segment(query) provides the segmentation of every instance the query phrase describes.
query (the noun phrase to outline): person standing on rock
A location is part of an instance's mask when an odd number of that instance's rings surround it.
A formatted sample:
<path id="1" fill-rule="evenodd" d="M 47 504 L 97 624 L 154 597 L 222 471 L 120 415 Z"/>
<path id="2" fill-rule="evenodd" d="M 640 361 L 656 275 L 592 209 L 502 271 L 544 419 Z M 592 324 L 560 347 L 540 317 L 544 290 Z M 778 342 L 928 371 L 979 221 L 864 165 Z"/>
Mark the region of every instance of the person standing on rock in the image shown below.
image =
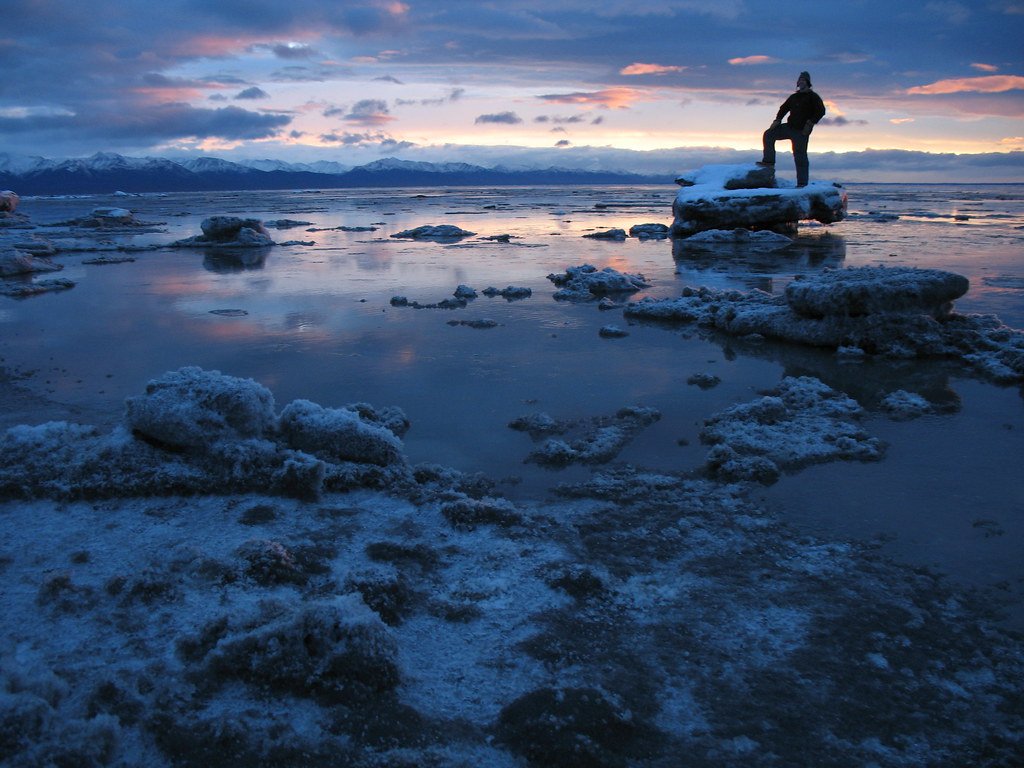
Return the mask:
<path id="1" fill-rule="evenodd" d="M 789 96 L 779 109 L 776 117 L 770 127 L 763 135 L 763 158 L 756 165 L 774 167 L 776 158 L 775 143 L 779 140 L 788 140 L 792 142 L 792 149 L 796 170 L 798 187 L 806 186 L 809 179 L 809 164 L 807 151 L 809 138 L 815 124 L 825 115 L 826 109 L 820 96 L 812 90 L 810 74 L 805 71 L 798 76 L 796 92 Z M 789 117 L 786 123 L 782 124 L 782 119 L 788 113 Z"/>

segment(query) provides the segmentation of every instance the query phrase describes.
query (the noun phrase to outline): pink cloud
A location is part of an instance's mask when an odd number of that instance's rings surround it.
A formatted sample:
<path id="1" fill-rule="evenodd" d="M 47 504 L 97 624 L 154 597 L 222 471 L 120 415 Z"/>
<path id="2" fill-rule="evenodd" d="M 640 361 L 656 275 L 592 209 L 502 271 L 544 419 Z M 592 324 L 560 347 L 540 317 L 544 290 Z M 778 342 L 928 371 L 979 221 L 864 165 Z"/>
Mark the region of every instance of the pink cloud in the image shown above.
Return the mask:
<path id="1" fill-rule="evenodd" d="M 1011 90 L 1024 89 L 1024 77 L 1007 75 L 992 75 L 978 77 L 941 80 L 927 85 L 913 87 L 907 90 L 907 94 L 922 95 L 946 94 L 972 92 L 979 93 L 999 93 Z"/>
<path id="2" fill-rule="evenodd" d="M 563 104 L 574 104 L 596 106 L 606 108 L 627 108 L 634 102 L 649 98 L 646 92 L 631 88 L 619 87 L 590 92 L 577 92 L 562 94 L 552 94 L 542 95 L 537 97 L 546 101 Z"/>
<path id="3" fill-rule="evenodd" d="M 748 65 L 757 65 L 775 63 L 779 61 L 778 59 L 770 56 L 762 55 L 753 55 L 749 56 L 733 58 L 728 60 L 728 64 L 741 66 Z"/>
<path id="4" fill-rule="evenodd" d="M 629 65 L 620 70 L 619 75 L 646 75 L 648 74 L 659 75 L 682 71 L 684 67 L 678 66 L 643 63 L 638 62 Z"/>
<path id="5" fill-rule="evenodd" d="M 971 67 L 978 70 L 988 72 L 994 72 L 998 71 L 998 67 L 994 65 L 980 62 L 971 63 Z"/>

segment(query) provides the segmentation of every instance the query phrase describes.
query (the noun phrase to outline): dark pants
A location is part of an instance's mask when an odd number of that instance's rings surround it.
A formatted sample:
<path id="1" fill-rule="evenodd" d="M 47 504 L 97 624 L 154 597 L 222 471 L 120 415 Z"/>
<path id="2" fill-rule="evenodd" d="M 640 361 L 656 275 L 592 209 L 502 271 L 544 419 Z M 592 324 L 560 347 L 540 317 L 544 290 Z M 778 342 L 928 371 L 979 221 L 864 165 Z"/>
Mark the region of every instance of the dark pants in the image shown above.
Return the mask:
<path id="1" fill-rule="evenodd" d="M 774 164 L 776 158 L 775 143 L 780 140 L 788 140 L 792 142 L 792 149 L 795 165 L 798 185 L 807 185 L 809 177 L 809 164 L 807 152 L 809 137 L 789 124 L 782 124 L 776 127 L 767 129 L 763 135 L 763 161 Z"/>

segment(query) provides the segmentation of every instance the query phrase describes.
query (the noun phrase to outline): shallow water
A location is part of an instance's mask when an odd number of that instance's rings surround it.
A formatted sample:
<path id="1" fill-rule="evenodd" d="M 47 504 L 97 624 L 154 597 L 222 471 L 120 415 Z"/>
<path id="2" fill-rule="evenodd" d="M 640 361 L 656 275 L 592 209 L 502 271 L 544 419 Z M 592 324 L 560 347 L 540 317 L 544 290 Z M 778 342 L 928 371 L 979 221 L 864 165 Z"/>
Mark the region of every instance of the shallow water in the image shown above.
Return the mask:
<path id="1" fill-rule="evenodd" d="M 674 188 L 527 188 L 255 192 L 23 200 L 20 210 L 37 226 L 84 215 L 101 204 L 128 207 L 159 230 L 131 236 L 66 238 L 67 229 L 41 227 L 34 232 L 66 245 L 92 248 L 103 239 L 140 245 L 167 242 L 199 233 L 201 219 L 216 214 L 308 221 L 311 225 L 270 231 L 276 241 L 312 241 L 312 245 L 281 246 L 246 264 L 197 249 L 137 252 L 130 264 L 84 265 L 92 251 L 57 256 L 75 289 L 21 300 L 0 298 L 0 363 L 47 403 L 9 403 L 0 414 L 0 425 L 64 418 L 109 426 L 120 418 L 123 399 L 163 372 L 189 364 L 255 379 L 273 391 L 279 407 L 298 397 L 333 406 L 360 401 L 401 407 L 413 422 L 404 444 L 412 462 L 432 461 L 506 480 L 501 489 L 513 496 L 534 497 L 590 471 L 578 468 L 555 472 L 522 462 L 533 446 L 528 436 L 507 427 L 512 418 L 541 411 L 560 419 L 606 416 L 633 404 L 657 407 L 663 416 L 625 448 L 619 460 L 663 470 L 694 470 L 705 457 L 697 435 L 704 420 L 724 407 L 749 400 L 785 375 L 812 375 L 849 394 L 872 412 L 865 428 L 890 444 L 887 457 L 877 464 L 823 464 L 784 478 L 764 493 L 783 519 L 812 534 L 874 540 L 893 557 L 939 567 L 958 580 L 987 587 L 1011 605 L 1012 623 L 1024 629 L 1024 479 L 1017 470 L 1024 455 L 1024 412 L 1020 389 L 993 386 L 943 362 L 841 364 L 828 352 L 774 344 L 753 347 L 699 337 L 695 330 L 626 323 L 619 311 L 553 300 L 549 275 L 583 263 L 644 275 L 651 287 L 638 296 L 669 297 L 687 285 L 780 291 L 796 275 L 833 267 L 886 264 L 941 268 L 967 275 L 972 290 L 956 304 L 959 312 L 994 313 L 1010 326 L 1024 329 L 1024 185 L 856 185 L 849 187 L 851 219 L 830 227 L 805 226 L 794 247 L 770 255 L 732 247 L 699 252 L 665 240 L 610 242 L 582 238 L 588 232 L 651 222 L 670 223 Z M 481 296 L 462 310 L 391 307 L 396 294 L 425 304 L 449 297 L 460 283 L 474 288 L 528 286 L 534 295 L 519 302 Z M 876 412 L 880 397 L 901 388 L 947 405 L 941 414 L 897 423 Z M 391 239 L 391 233 L 425 224 L 454 224 L 482 235 L 512 234 L 509 244 L 468 239 L 454 245 Z M 714 373 L 722 383 L 707 391 L 686 383 L 694 373 Z M 630 332 L 626 338 L 601 339 L 598 330 L 612 323 Z M 497 320 L 498 327 L 478 330 L 449 320 Z M 342 227 L 377 227 L 374 232 L 341 232 Z"/>

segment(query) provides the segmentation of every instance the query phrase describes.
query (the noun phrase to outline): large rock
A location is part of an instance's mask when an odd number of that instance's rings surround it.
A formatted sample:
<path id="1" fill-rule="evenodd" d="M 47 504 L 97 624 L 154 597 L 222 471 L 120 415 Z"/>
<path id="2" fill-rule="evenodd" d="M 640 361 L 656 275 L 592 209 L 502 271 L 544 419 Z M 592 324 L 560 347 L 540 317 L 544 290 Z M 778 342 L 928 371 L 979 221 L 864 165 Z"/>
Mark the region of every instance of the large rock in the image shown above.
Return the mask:
<path id="1" fill-rule="evenodd" d="M 940 270 L 899 267 L 888 268 L 883 266 L 848 270 L 828 270 L 809 279 L 801 275 L 786 287 L 786 301 L 792 310 L 801 316 L 819 318 L 829 315 L 859 316 L 884 312 L 922 312 L 938 317 L 948 316 L 952 309 L 952 302 L 968 292 L 969 280 L 961 275 Z"/>
<path id="2" fill-rule="evenodd" d="M 252 379 L 242 379 L 195 367 L 184 367 L 149 382 L 143 395 L 126 398 L 125 425 L 135 433 L 163 445 L 180 449 L 203 448 L 218 440 L 235 440 L 261 437 L 276 426 L 273 394 Z"/>
<path id="3" fill-rule="evenodd" d="M 20 200 L 19 196 L 14 192 L 10 190 L 0 191 L 0 212 L 14 212 L 19 204 Z"/>
<path id="4" fill-rule="evenodd" d="M 25 274 L 59 271 L 63 266 L 52 262 L 44 258 L 37 257 L 29 253 L 22 253 L 16 250 L 0 252 L 0 277 L 6 277 Z"/>
<path id="5" fill-rule="evenodd" d="M 244 219 L 232 216 L 213 216 L 202 221 L 201 226 L 203 234 L 171 243 L 171 247 L 232 248 L 262 248 L 276 244 L 267 233 L 261 221 L 257 219 Z"/>
<path id="6" fill-rule="evenodd" d="M 424 225 L 411 229 L 402 231 L 391 235 L 392 238 L 401 239 L 428 240 L 443 242 L 456 241 L 463 238 L 472 236 L 477 233 L 461 229 L 457 226 L 444 224 L 445 225 Z"/>
<path id="7" fill-rule="evenodd" d="M 351 461 L 385 466 L 402 459 L 402 443 L 390 429 L 369 419 L 364 420 L 358 411 L 350 408 L 326 408 L 307 400 L 295 400 L 283 409 L 280 419 L 280 430 L 286 441 L 293 448 L 332 461 Z"/>
<path id="8" fill-rule="evenodd" d="M 815 182 L 801 188 L 779 187 L 772 170 L 754 166 L 708 166 L 676 180 L 683 186 L 673 204 L 672 236 L 687 237 L 696 233 L 712 229 L 727 230 L 738 228 L 792 232 L 799 221 L 814 220 L 827 224 L 841 221 L 846 216 L 847 198 L 845 190 L 835 182 Z M 766 186 L 749 186 L 761 183 Z"/>
<path id="9" fill-rule="evenodd" d="M 763 337 L 816 346 L 854 350 L 898 359 L 941 357 L 958 359 L 996 381 L 1012 383 L 1024 382 L 1024 331 L 1008 328 L 992 315 L 963 315 L 950 311 L 949 302 L 966 291 L 968 280 L 960 275 L 919 269 L 863 267 L 829 271 L 804 278 L 782 296 L 756 291 L 748 292 L 685 288 L 679 298 L 657 300 L 649 298 L 628 305 L 624 310 L 625 317 L 663 322 L 693 323 L 735 336 Z"/>
<path id="10" fill-rule="evenodd" d="M 243 230 L 249 230 L 253 233 L 267 235 L 260 219 L 244 219 L 237 217 L 223 215 L 206 218 L 201 224 L 202 233 L 209 241 L 226 242 L 238 239 L 242 234 Z"/>
<path id="11" fill-rule="evenodd" d="M 576 300 L 591 300 L 602 296 L 634 293 L 649 286 L 643 274 L 622 273 L 610 267 L 600 269 L 588 263 L 574 267 L 567 268 L 564 274 L 551 273 L 546 277 L 561 289 L 554 294 L 555 299 Z"/>
<path id="12" fill-rule="evenodd" d="M 256 616 L 243 621 L 233 616 L 219 621 L 204 629 L 199 640 L 185 643 L 182 649 L 186 658 L 201 658 L 214 682 L 238 680 L 282 694 L 319 699 L 328 703 L 353 702 L 394 688 L 399 681 L 396 644 L 378 615 L 369 609 L 355 594 L 302 604 L 297 608 L 282 604 L 264 603 Z M 212 641 L 213 645 L 203 660 L 202 652 Z"/>

